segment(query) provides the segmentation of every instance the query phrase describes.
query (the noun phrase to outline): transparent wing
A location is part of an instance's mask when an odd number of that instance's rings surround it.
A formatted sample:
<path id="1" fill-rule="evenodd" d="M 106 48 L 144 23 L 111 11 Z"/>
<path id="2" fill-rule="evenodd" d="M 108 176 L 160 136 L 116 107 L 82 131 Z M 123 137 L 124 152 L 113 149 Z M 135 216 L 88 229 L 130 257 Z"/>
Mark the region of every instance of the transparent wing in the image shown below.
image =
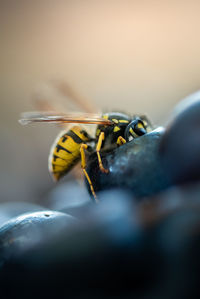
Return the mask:
<path id="1" fill-rule="evenodd" d="M 21 119 L 19 121 L 22 125 L 26 125 L 32 123 L 52 123 L 56 124 L 71 123 L 94 124 L 111 125 L 114 123 L 112 121 L 102 118 L 99 115 L 90 113 L 78 113 L 80 114 L 74 113 L 69 114 L 50 112 L 40 112 L 34 111 L 36 112 L 26 112 L 21 115 Z"/>
<path id="2" fill-rule="evenodd" d="M 87 113 L 95 113 L 100 110 L 96 108 L 93 103 L 93 102 L 89 100 L 80 94 L 76 89 L 66 82 L 62 80 L 51 80 L 51 84 L 56 88 L 59 93 L 65 97 L 73 102 L 74 102 L 77 107 L 78 108 L 86 112 Z"/>
<path id="3" fill-rule="evenodd" d="M 42 111 L 65 111 L 66 114 L 69 111 L 83 111 L 83 113 L 96 113 L 100 110 L 94 107 L 93 103 L 83 96 L 74 88 L 66 82 L 62 80 L 51 80 L 42 85 L 36 89 L 32 96 L 33 102 L 37 110 Z M 71 105 L 67 108 L 67 104 Z"/>

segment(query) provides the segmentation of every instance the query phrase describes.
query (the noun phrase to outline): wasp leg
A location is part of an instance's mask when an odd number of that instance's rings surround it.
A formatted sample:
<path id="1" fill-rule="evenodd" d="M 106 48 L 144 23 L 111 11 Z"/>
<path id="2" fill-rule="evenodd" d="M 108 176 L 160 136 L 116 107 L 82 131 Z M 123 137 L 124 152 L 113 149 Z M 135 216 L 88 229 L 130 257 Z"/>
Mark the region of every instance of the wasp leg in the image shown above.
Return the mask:
<path id="1" fill-rule="evenodd" d="M 97 204 L 98 202 L 98 200 L 93 187 L 91 180 L 85 168 L 86 168 L 86 164 L 85 151 L 88 147 L 88 145 L 86 144 L 81 144 L 80 150 L 81 156 L 81 167 L 88 182 L 90 187 L 90 189 Z"/>
<path id="2" fill-rule="evenodd" d="M 100 154 L 101 147 L 102 145 L 102 141 L 103 141 L 105 137 L 104 132 L 101 132 L 99 136 L 99 137 L 96 148 L 97 155 L 98 159 L 99 165 L 100 170 L 104 173 L 108 173 L 109 171 L 103 167 L 102 160 Z"/>
<path id="3" fill-rule="evenodd" d="M 117 144 L 120 146 L 126 143 L 126 140 L 121 136 L 119 136 L 117 140 Z"/>

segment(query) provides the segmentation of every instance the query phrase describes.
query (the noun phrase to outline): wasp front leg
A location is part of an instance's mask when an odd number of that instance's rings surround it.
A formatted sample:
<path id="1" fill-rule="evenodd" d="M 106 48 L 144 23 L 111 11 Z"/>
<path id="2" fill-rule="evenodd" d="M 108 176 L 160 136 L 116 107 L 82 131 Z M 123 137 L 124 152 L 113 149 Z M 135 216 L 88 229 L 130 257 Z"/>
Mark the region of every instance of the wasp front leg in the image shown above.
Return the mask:
<path id="1" fill-rule="evenodd" d="M 117 140 L 117 145 L 121 146 L 122 145 L 126 143 L 126 140 L 121 136 L 119 136 Z"/>
<path id="2" fill-rule="evenodd" d="M 88 146 L 87 144 L 81 144 L 80 148 L 81 158 L 81 167 L 88 182 L 90 187 L 90 189 L 97 204 L 98 202 L 98 200 L 94 190 L 93 185 L 89 176 L 86 170 L 86 163 L 85 150 L 87 150 Z"/>
<path id="3" fill-rule="evenodd" d="M 99 136 L 99 138 L 97 144 L 96 149 L 98 160 L 100 170 L 104 173 L 108 173 L 109 171 L 103 167 L 102 160 L 100 155 L 100 151 L 101 149 L 102 143 L 105 137 L 104 132 L 101 132 Z"/>

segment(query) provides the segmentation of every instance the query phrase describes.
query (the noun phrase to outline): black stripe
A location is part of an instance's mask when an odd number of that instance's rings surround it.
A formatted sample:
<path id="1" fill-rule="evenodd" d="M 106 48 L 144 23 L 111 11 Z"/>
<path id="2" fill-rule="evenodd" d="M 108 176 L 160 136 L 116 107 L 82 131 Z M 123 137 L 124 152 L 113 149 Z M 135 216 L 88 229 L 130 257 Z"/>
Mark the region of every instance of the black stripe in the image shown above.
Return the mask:
<path id="1" fill-rule="evenodd" d="M 59 150 L 63 150 L 70 154 L 71 154 L 73 153 L 60 145 L 58 144 L 57 143 L 56 148 L 57 150 L 55 151 L 59 152 Z"/>
<path id="2" fill-rule="evenodd" d="M 76 159 L 72 160 L 72 163 L 68 165 L 68 169 L 67 167 L 66 169 L 62 171 L 58 170 L 59 171 L 54 171 L 54 166 L 60 166 L 58 165 L 53 164 L 52 166 L 53 170 L 53 171 L 51 172 L 61 174 L 66 174 L 77 164 L 80 159 L 79 157 Z"/>
<path id="3" fill-rule="evenodd" d="M 63 143 L 67 140 L 68 136 L 66 135 L 65 134 L 62 138 L 62 141 Z"/>
<path id="4" fill-rule="evenodd" d="M 56 159 L 60 159 L 66 161 L 68 161 L 68 159 L 65 159 L 54 154 L 53 157 L 53 161 L 56 162 Z"/>
<path id="5" fill-rule="evenodd" d="M 71 137 L 74 141 L 75 142 L 78 144 L 79 144 L 83 143 L 83 141 L 76 133 L 71 130 L 66 134 Z"/>

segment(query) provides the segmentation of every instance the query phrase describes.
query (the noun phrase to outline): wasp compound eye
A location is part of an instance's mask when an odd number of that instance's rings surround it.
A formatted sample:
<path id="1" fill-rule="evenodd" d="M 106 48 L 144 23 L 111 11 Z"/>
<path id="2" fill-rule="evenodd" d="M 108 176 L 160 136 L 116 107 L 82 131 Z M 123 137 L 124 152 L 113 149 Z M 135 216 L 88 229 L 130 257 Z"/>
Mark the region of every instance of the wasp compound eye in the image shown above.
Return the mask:
<path id="1" fill-rule="evenodd" d="M 126 141 L 129 141 L 133 139 L 134 138 L 138 138 L 136 137 L 141 136 L 147 133 L 147 132 L 143 123 L 140 119 L 136 119 L 132 121 L 127 127 L 125 131 L 125 137 Z"/>

